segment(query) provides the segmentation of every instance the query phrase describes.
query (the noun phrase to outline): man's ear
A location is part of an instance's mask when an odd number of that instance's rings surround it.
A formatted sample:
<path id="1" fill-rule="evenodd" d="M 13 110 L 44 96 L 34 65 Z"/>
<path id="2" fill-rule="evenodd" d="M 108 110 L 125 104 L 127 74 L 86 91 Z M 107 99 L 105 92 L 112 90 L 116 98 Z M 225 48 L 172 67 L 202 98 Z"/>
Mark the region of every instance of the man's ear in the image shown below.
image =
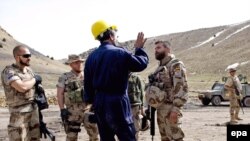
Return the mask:
<path id="1" fill-rule="evenodd" d="M 16 61 L 19 61 L 20 60 L 20 56 L 19 58 L 16 54 L 14 57 Z"/>
<path id="2" fill-rule="evenodd" d="M 111 40 L 114 41 L 115 40 L 115 36 L 110 34 L 111 35 L 109 35 Z"/>
<path id="3" fill-rule="evenodd" d="M 169 48 L 165 48 L 165 55 L 169 55 L 170 53 L 170 49 Z"/>

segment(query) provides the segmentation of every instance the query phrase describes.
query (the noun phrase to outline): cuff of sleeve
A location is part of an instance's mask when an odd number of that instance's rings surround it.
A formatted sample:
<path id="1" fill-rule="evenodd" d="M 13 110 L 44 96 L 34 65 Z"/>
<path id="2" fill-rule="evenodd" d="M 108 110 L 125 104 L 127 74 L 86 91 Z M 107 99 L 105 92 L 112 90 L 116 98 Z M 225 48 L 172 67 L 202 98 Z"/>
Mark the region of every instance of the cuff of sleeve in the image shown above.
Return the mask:
<path id="1" fill-rule="evenodd" d="M 19 80 L 21 78 L 17 76 L 12 76 L 14 77 L 10 77 L 12 78 L 8 80 L 6 84 L 9 85 L 14 81 Z"/>
<path id="2" fill-rule="evenodd" d="M 65 84 L 61 84 L 59 83 L 55 86 L 62 88 L 66 87 L 63 85 Z"/>
<path id="3" fill-rule="evenodd" d="M 173 112 L 180 113 L 180 108 L 175 106 L 172 106 L 174 107 L 170 110 Z"/>
<path id="4" fill-rule="evenodd" d="M 134 49 L 136 50 L 144 50 L 143 47 L 144 46 Z"/>
<path id="5" fill-rule="evenodd" d="M 187 101 L 180 98 L 177 98 L 173 100 L 173 104 L 175 107 L 179 107 L 179 108 L 183 106 L 186 102 Z"/>

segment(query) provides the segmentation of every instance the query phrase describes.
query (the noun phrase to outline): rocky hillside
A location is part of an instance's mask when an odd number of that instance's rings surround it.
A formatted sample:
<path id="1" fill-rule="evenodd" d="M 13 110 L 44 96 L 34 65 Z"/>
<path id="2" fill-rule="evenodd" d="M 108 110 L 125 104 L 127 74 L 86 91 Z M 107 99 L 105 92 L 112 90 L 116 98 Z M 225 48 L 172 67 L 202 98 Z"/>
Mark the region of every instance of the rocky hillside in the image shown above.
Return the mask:
<path id="1" fill-rule="evenodd" d="M 67 66 L 60 62 L 55 60 L 52 58 L 47 57 L 33 49 L 34 48 L 30 47 L 30 50 L 32 54 L 31 65 L 32 69 L 37 73 L 41 75 L 42 75 L 43 79 L 44 79 L 44 83 L 43 83 L 46 88 L 55 88 L 56 82 L 58 78 L 59 74 L 61 74 L 69 69 Z M 15 61 L 12 54 L 12 51 L 15 46 L 21 42 L 16 41 L 11 35 L 2 28 L 0 26 L 0 71 L 2 71 L 6 65 L 8 65 L 15 62 L 13 61 Z M 0 84 L 1 86 L 1 81 Z"/>
<path id="2" fill-rule="evenodd" d="M 158 63 L 154 58 L 154 42 L 157 40 L 170 41 L 172 46 L 173 53 L 184 62 L 187 68 L 190 82 L 191 81 L 203 82 L 208 80 L 212 82 L 221 79 L 221 76 L 226 75 L 225 68 L 229 65 L 237 62 L 242 64 L 239 68 L 239 72 L 250 77 L 250 72 L 248 71 L 250 67 L 249 63 L 250 59 L 250 21 L 246 21 L 241 23 L 216 27 L 199 29 L 183 32 L 157 36 L 157 37 L 149 37 L 145 45 L 145 49 L 149 55 L 150 61 L 149 67 L 141 73 L 142 77 L 146 80 L 148 74 L 154 71 L 158 64 Z M 31 48 L 31 51 L 33 55 L 31 65 L 35 72 L 42 74 L 46 82 L 45 85 L 50 88 L 54 88 L 59 74 L 68 70 L 69 68 L 61 62 L 66 60 L 57 61 L 47 57 Z M 14 46 L 19 43 L 8 33 L 4 29 L 0 28 L 0 72 L 4 66 L 13 62 L 12 51 Z M 121 44 L 131 51 L 133 51 L 134 39 Z M 90 49 L 90 50 L 81 54 L 85 58 L 95 49 Z"/>
<path id="3" fill-rule="evenodd" d="M 241 23 L 229 25 L 207 28 L 198 29 L 179 33 L 175 33 L 153 37 L 148 38 L 146 43 L 145 48 L 150 58 L 150 62 L 149 66 L 145 71 L 141 73 L 144 78 L 156 68 L 158 63 L 154 58 L 154 42 L 157 40 L 170 41 L 171 43 L 173 53 L 184 62 L 187 68 L 189 77 L 194 78 L 206 79 L 211 76 L 214 79 L 219 80 L 221 76 L 226 75 L 225 68 L 229 65 L 237 62 L 241 63 L 239 70 L 239 72 L 250 76 L 250 67 L 249 63 L 250 59 L 250 21 L 246 21 Z M 122 45 L 127 47 L 131 52 L 133 49 L 134 40 L 124 42 Z M 83 56 L 87 56 L 92 50 L 89 51 L 84 53 L 83 52 Z"/>

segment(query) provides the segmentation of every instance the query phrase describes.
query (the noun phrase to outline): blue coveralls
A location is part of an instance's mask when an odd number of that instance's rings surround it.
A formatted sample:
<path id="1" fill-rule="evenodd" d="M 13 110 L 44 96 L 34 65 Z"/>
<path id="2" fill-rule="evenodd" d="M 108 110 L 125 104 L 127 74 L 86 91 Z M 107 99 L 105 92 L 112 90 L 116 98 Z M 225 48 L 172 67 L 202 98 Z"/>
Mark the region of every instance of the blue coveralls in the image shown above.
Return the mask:
<path id="1" fill-rule="evenodd" d="M 133 122 L 132 117 L 129 100 L 127 92 L 128 76 L 129 72 L 138 72 L 143 70 L 147 67 L 148 61 L 148 57 L 146 53 L 142 48 L 136 49 L 135 55 L 133 55 L 122 48 L 113 45 L 106 42 L 104 42 L 88 57 L 85 64 L 84 75 L 84 86 L 85 92 L 84 97 L 85 101 L 89 103 L 93 103 L 100 135 L 101 141 L 115 141 L 114 136 L 116 134 L 120 141 L 136 141 L 135 136 L 135 130 Z"/>

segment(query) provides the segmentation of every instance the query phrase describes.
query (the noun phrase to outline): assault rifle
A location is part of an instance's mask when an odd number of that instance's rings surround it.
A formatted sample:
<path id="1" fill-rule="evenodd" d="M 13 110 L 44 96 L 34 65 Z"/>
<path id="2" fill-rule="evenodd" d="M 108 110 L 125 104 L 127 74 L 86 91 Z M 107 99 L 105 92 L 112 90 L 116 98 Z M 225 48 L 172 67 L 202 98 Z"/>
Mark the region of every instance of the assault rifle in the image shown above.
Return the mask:
<path id="1" fill-rule="evenodd" d="M 48 104 L 44 89 L 43 90 L 42 84 L 39 84 L 35 86 L 35 92 L 37 95 L 35 99 L 35 103 L 36 102 L 38 106 L 39 114 L 40 130 L 40 137 L 41 139 L 43 134 L 44 136 L 44 138 L 47 139 L 47 135 L 49 137 L 51 141 L 55 141 L 55 136 L 47 129 L 46 124 L 43 120 L 43 116 L 41 111 L 48 108 L 49 107 Z"/>
<path id="2" fill-rule="evenodd" d="M 154 140 L 155 130 L 155 113 L 156 109 L 155 108 L 148 105 L 148 109 L 145 111 L 147 119 L 151 120 L 150 121 L 150 134 L 152 137 L 152 141 Z"/>

